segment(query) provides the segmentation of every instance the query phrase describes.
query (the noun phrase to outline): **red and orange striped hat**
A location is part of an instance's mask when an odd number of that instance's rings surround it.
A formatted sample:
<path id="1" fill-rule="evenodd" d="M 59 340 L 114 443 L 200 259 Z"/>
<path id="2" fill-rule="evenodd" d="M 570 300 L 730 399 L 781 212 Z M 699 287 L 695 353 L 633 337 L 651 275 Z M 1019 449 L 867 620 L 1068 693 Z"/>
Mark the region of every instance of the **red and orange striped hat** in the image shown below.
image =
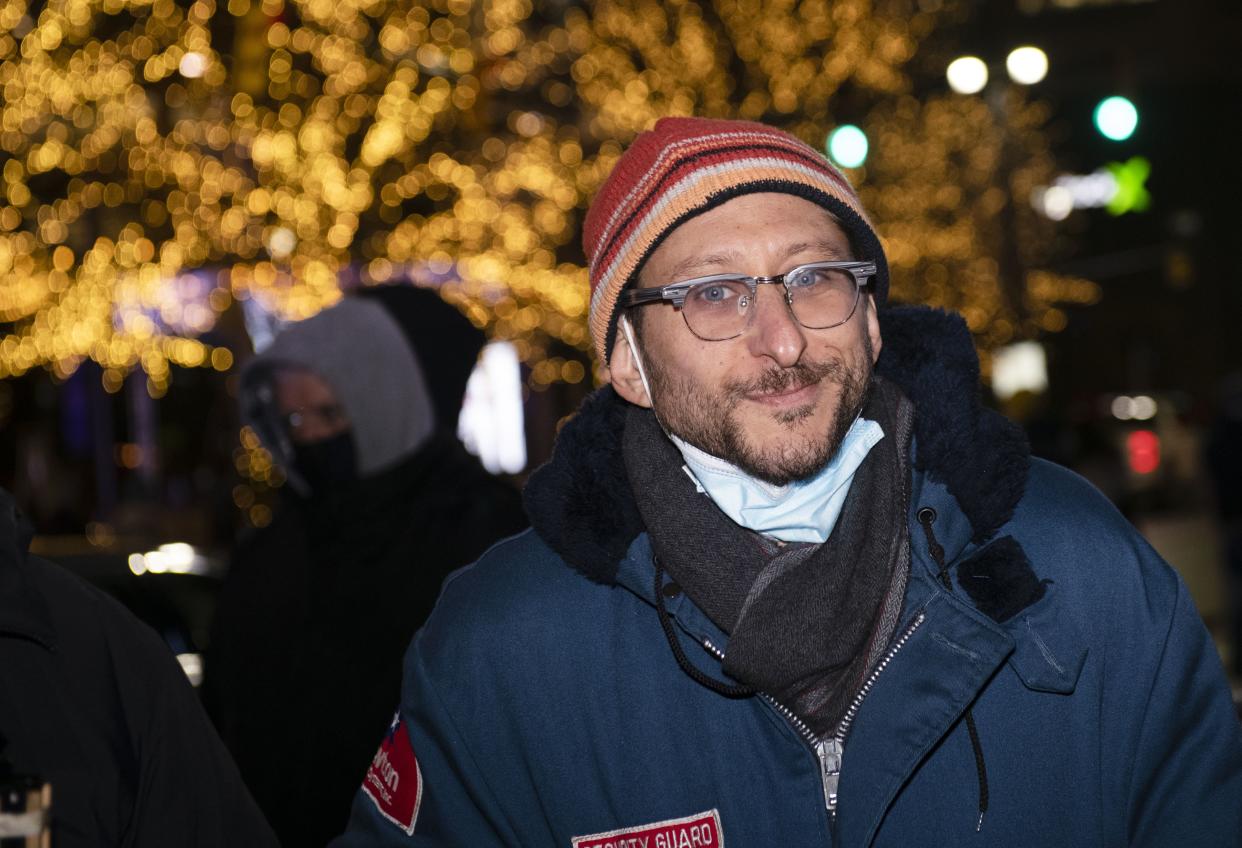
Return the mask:
<path id="1" fill-rule="evenodd" d="M 875 298 L 882 303 L 888 290 L 888 268 L 881 244 L 854 190 L 843 175 L 813 148 L 783 131 L 755 122 L 694 118 L 663 118 L 651 130 L 640 134 L 620 159 L 590 206 L 584 222 L 584 244 L 592 293 L 588 324 L 601 362 L 607 363 L 616 333 L 616 305 L 619 293 L 636 278 L 639 268 L 669 233 L 686 220 L 743 194 L 773 192 L 797 195 L 824 207 L 838 220 L 861 259 L 876 262 Z"/>

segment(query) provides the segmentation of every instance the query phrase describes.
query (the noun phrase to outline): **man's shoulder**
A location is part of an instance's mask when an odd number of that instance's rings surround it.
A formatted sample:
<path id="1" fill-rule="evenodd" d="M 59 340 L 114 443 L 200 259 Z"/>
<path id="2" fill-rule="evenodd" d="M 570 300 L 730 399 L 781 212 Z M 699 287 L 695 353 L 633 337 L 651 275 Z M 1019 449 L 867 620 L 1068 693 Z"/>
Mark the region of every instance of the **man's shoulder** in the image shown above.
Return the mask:
<path id="1" fill-rule="evenodd" d="M 1182 590 L 1177 574 L 1119 510 L 1088 481 L 1071 470 L 1037 458 L 1032 463 L 1026 491 L 1010 523 L 1003 531 L 1016 537 L 1032 562 L 1036 576 L 1059 586 L 1061 598 L 1072 597 L 1083 603 L 1086 616 L 1095 615 L 1101 602 L 1114 609 L 1117 604 L 1164 607 Z"/>
<path id="2" fill-rule="evenodd" d="M 102 652 L 134 659 L 153 672 L 149 662 L 155 659 L 166 660 L 172 657 L 169 648 L 152 628 L 139 619 L 116 598 L 60 565 L 32 556 L 24 563 L 23 570 L 29 586 L 45 607 L 54 645 L 64 661 L 77 662 L 86 658 L 95 658 L 78 664 L 100 675 L 112 667 L 112 663 L 97 662 Z"/>
<path id="3" fill-rule="evenodd" d="M 98 741 L 130 756 L 125 747 L 135 740 L 142 741 L 151 722 L 172 708 L 165 696 L 170 686 L 189 686 L 170 649 L 153 629 L 138 619 L 115 598 L 59 565 L 31 556 L 21 565 L 27 603 L 39 612 L 21 639 L 0 639 L 0 677 L 5 685 L 21 692 L 30 706 L 28 731 L 38 751 L 54 750 L 53 734 L 64 734 L 66 722 L 76 728 L 68 738 L 92 750 Z M 41 645 L 45 650 L 30 650 L 31 643 Z M 110 759 L 101 767 L 112 768 Z"/>
<path id="4" fill-rule="evenodd" d="M 452 587 L 455 592 L 470 593 L 503 591 L 508 592 L 521 591 L 528 587 L 546 590 L 549 582 L 569 588 L 576 587 L 583 578 L 535 531 L 528 528 L 514 535 L 498 540 L 482 553 L 475 562 L 457 571 L 446 581 L 445 591 Z"/>
<path id="5" fill-rule="evenodd" d="M 544 634 L 561 634 L 585 613 L 587 608 L 609 603 L 614 593 L 611 587 L 592 582 L 572 567 L 533 530 L 528 529 L 493 545 L 474 563 L 453 573 L 445 582 L 435 609 L 428 621 L 424 638 L 438 642 L 450 636 L 453 641 L 500 638 L 521 635 L 528 639 Z"/>
<path id="6" fill-rule="evenodd" d="M 1095 535 L 1134 535 L 1134 527 L 1103 493 L 1085 478 L 1067 468 L 1041 458 L 1032 458 L 1025 491 L 1013 515 L 1012 523 L 1037 525 L 1049 531 L 1063 531 L 1074 536 Z"/>
<path id="7" fill-rule="evenodd" d="M 38 605 L 40 614 L 61 641 L 67 631 L 79 634 L 81 639 L 95 641 L 110 622 L 122 620 L 132 615 L 108 594 L 62 566 L 30 554 L 17 566 L 27 592 L 27 601 Z"/>

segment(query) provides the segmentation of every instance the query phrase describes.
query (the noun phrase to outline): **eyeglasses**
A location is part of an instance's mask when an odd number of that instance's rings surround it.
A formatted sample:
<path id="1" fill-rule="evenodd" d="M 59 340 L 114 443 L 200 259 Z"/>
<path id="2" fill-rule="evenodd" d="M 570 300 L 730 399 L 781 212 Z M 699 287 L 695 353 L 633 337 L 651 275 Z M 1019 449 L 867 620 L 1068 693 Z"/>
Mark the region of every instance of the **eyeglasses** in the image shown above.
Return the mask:
<path id="1" fill-rule="evenodd" d="M 306 431 L 315 426 L 324 431 L 338 431 L 348 426 L 348 416 L 343 406 L 338 402 L 304 407 L 280 416 L 281 421 L 287 432 L 296 440 L 306 435 Z"/>
<path id="2" fill-rule="evenodd" d="M 857 306 L 861 291 L 877 273 L 876 263 L 864 261 L 824 261 L 800 265 L 783 274 L 773 276 L 715 275 L 696 278 L 659 287 L 626 290 L 620 295 L 619 304 L 624 308 L 668 301 L 681 312 L 688 327 L 696 336 L 707 341 L 729 340 L 744 333 L 752 319 L 758 284 L 780 284 L 784 286 L 786 302 L 795 320 L 807 329 L 827 329 L 844 323 L 851 318 Z"/>

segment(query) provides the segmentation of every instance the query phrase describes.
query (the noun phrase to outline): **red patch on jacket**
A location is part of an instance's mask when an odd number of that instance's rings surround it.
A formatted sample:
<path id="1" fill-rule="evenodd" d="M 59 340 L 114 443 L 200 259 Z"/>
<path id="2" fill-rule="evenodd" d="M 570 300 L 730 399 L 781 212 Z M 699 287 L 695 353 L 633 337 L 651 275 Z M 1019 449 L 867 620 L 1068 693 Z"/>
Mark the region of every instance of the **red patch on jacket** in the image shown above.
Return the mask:
<path id="1" fill-rule="evenodd" d="M 723 848 L 723 839 L 718 810 L 712 810 L 683 818 L 647 824 L 585 836 L 573 837 L 572 848 Z"/>
<path id="2" fill-rule="evenodd" d="M 373 760 L 361 786 L 383 816 L 401 828 L 408 836 L 413 834 L 422 798 L 423 780 L 405 723 L 398 711 Z"/>

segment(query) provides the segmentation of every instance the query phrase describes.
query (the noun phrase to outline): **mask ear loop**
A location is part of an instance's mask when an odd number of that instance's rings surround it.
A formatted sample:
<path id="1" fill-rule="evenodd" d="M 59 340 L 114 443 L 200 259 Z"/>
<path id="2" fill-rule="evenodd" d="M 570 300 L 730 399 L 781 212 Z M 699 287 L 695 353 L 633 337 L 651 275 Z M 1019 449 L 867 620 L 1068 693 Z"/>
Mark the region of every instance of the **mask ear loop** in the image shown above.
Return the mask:
<path id="1" fill-rule="evenodd" d="M 628 315 L 623 314 L 618 318 L 618 322 L 639 372 L 641 382 L 654 412 L 654 399 L 638 347 L 635 341 Z"/>
<path id="2" fill-rule="evenodd" d="M 654 416 L 658 425 L 667 438 L 684 453 L 685 448 L 692 447 L 672 434 L 665 425 L 655 406 L 654 398 L 641 356 L 627 315 L 622 314 L 617 321 L 631 352 Z M 705 489 L 688 465 L 683 464 L 682 469 L 692 481 L 699 492 L 706 493 Z"/>
<path id="3" fill-rule="evenodd" d="M 654 396 L 645 369 L 641 355 L 627 314 L 621 314 L 618 319 L 618 324 L 629 348 L 640 376 L 640 380 L 647 395 L 653 413 L 658 423 L 665 435 L 672 439 L 672 435 L 664 423 L 655 405 Z"/>

